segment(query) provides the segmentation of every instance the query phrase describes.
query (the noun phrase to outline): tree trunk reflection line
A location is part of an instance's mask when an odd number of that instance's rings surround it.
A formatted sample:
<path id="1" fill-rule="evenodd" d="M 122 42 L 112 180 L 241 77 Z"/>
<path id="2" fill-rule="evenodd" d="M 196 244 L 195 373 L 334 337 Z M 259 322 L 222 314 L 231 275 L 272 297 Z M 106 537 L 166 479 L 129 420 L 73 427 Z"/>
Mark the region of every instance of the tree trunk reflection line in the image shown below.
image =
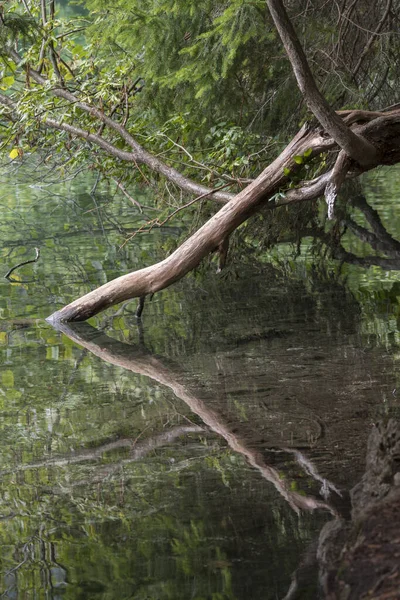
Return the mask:
<path id="1" fill-rule="evenodd" d="M 135 347 L 114 340 L 85 323 L 75 324 L 58 323 L 56 327 L 71 339 L 105 361 L 114 365 L 145 376 L 171 389 L 177 398 L 183 401 L 193 412 L 199 416 L 205 425 L 224 439 L 233 451 L 243 456 L 249 464 L 259 471 L 262 477 L 271 483 L 297 514 L 302 510 L 324 509 L 337 517 L 337 512 L 329 503 L 321 501 L 311 496 L 305 496 L 290 489 L 290 484 L 282 478 L 275 468 L 267 464 L 261 452 L 252 448 L 233 431 L 226 422 L 222 415 L 210 407 L 202 400 L 188 391 L 171 369 L 165 366 L 161 360 L 153 355 Z"/>

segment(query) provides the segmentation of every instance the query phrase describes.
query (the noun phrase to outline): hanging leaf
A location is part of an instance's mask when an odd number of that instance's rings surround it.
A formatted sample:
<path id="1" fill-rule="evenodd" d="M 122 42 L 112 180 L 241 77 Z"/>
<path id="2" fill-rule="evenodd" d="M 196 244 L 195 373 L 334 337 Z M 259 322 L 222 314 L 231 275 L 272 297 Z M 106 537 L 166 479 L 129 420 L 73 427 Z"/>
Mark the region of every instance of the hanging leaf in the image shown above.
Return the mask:
<path id="1" fill-rule="evenodd" d="M 303 157 L 301 155 L 297 155 L 293 157 L 294 162 L 299 165 L 303 163 Z"/>

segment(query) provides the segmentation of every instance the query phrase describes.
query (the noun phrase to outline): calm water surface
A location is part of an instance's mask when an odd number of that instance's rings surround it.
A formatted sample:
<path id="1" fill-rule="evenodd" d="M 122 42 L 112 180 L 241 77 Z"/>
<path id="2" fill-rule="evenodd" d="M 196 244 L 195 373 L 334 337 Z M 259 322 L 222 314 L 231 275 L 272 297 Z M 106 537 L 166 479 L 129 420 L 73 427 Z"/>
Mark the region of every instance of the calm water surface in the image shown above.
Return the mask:
<path id="1" fill-rule="evenodd" d="M 154 297 L 146 306 L 141 328 L 134 317 L 135 300 L 90 321 L 58 332 L 43 320 L 54 310 L 115 276 L 158 260 L 178 233 L 173 227 L 134 238 L 121 248 L 126 236 L 154 214 L 148 208 L 142 217 L 125 200 L 104 189 L 94 198 L 89 194 L 93 181 L 73 181 L 63 186 L 44 185 L 29 172 L 26 185 L 14 185 L 10 179 L 1 182 L 1 276 L 14 264 L 35 257 L 35 247 L 40 247 L 40 260 L 15 271 L 13 284 L 0 278 L 0 491 L 1 597 L 30 599 L 241 600 L 285 598 L 292 574 L 324 523 L 341 507 L 341 498 L 362 474 L 367 435 L 375 419 L 399 409 L 398 272 L 349 267 L 347 287 L 333 278 L 322 281 L 316 271 L 299 262 L 297 278 L 277 274 L 272 268 L 235 264 L 235 272 L 219 278 L 211 267 L 208 275 L 193 277 Z M 400 214 L 395 202 L 399 189 L 399 170 L 375 176 L 366 182 L 367 199 L 380 210 L 384 225 L 400 234 Z M 359 242 L 348 240 L 348 247 L 362 249 Z M 317 598 L 312 588 L 303 597 Z M 139 190 L 137 198 L 146 204 Z"/>

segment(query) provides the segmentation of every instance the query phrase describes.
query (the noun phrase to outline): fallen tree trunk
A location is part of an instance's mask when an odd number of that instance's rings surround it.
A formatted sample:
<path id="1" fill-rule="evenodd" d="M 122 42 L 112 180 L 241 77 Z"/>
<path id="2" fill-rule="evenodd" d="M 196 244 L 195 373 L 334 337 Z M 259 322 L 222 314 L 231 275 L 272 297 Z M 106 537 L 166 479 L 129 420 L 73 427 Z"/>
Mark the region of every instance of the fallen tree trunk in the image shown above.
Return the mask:
<path id="1" fill-rule="evenodd" d="M 295 158 L 307 152 L 307 158 L 316 157 L 322 152 L 338 149 L 333 139 L 323 135 L 320 128 L 304 125 L 298 133 L 275 161 L 268 166 L 254 181 L 221 208 L 218 212 L 166 259 L 149 267 L 121 276 L 78 299 L 49 316 L 50 322 L 63 321 L 83 321 L 110 307 L 128 299 L 140 297 L 142 309 L 144 296 L 164 289 L 180 279 L 199 264 L 204 257 L 225 243 L 230 234 L 240 225 L 263 206 L 274 208 L 286 204 L 319 198 L 334 179 L 334 184 L 342 177 L 336 166 L 311 182 L 306 182 L 297 189 L 290 189 L 291 175 L 299 168 Z M 400 108 L 389 113 L 370 113 L 366 111 L 345 112 L 340 115 L 351 126 L 352 130 L 373 144 L 376 154 L 376 163 L 362 167 L 349 158 L 343 165 L 347 177 L 353 177 L 380 165 L 390 165 L 400 162 Z"/>

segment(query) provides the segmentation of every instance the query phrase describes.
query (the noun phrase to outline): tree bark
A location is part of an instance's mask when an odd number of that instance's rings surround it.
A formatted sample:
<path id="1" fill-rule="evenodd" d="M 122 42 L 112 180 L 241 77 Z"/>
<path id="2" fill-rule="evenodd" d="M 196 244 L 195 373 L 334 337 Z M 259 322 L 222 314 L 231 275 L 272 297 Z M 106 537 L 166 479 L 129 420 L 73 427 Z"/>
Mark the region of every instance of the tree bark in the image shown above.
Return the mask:
<path id="1" fill-rule="evenodd" d="M 76 125 L 52 118 L 40 112 L 36 117 L 41 126 L 61 130 L 94 144 L 116 158 L 138 166 L 145 165 L 175 184 L 181 189 L 200 197 L 209 197 L 227 204 L 169 257 L 157 264 L 120 277 L 93 291 L 53 314 L 50 320 L 78 321 L 85 320 L 105 309 L 130 298 L 140 297 L 142 309 L 145 296 L 168 287 L 198 265 L 208 253 L 220 248 L 222 267 L 230 234 L 263 205 L 273 208 L 289 203 L 315 199 L 325 193 L 331 216 L 338 189 L 346 177 L 352 177 L 376 166 L 400 162 L 400 109 L 387 114 L 360 111 L 337 113 L 331 108 L 317 87 L 303 50 L 281 0 L 267 0 L 267 4 L 289 58 L 302 94 L 324 131 L 309 131 L 308 126 L 303 127 L 277 159 L 268 166 L 255 180 L 235 196 L 228 192 L 209 188 L 193 181 L 142 147 L 123 124 L 113 119 L 113 110 L 108 116 L 101 105 L 95 105 L 59 82 L 55 86 L 26 60 L 12 47 L 4 48 L 11 60 L 25 71 L 28 79 L 33 81 L 48 94 L 84 111 L 92 119 L 87 131 Z M 329 150 L 340 150 L 335 167 L 311 182 L 306 182 L 294 190 L 291 176 L 299 167 L 297 158 L 306 152 L 309 159 Z M 0 104 L 9 108 L 7 117 L 15 121 L 19 119 L 19 107 L 10 94 L 0 94 Z M 106 139 L 101 135 L 104 129 L 113 134 Z M 90 132 L 94 125 L 97 133 Z M 114 143 L 116 135 L 120 141 Z"/>

